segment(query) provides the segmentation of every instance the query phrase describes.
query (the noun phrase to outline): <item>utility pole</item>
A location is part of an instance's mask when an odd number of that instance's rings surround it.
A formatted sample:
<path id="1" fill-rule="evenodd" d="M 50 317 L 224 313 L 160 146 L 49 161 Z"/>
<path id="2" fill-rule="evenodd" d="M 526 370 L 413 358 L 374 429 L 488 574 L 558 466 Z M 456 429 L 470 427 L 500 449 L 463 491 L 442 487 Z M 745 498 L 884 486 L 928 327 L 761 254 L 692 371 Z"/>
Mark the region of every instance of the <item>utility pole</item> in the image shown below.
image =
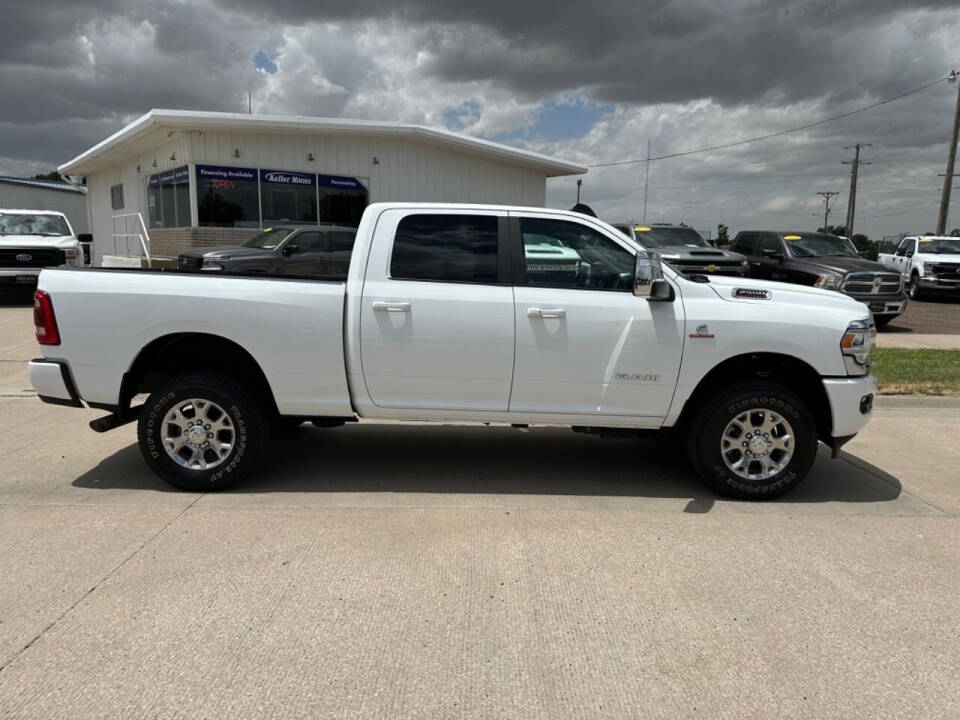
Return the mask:
<path id="1" fill-rule="evenodd" d="M 252 114 L 252 93 L 248 91 L 248 114 Z"/>
<path id="2" fill-rule="evenodd" d="M 939 211 L 936 234 L 945 235 L 950 203 L 952 185 L 954 176 L 954 168 L 958 139 L 958 132 L 960 132 L 960 84 L 958 80 L 960 74 L 955 70 L 949 75 L 949 81 L 958 86 L 957 100 L 951 138 Z"/>
<path id="3" fill-rule="evenodd" d="M 821 191 L 816 193 L 823 197 L 825 205 L 823 225 L 824 232 L 828 232 L 828 221 L 830 210 L 830 201 L 832 197 L 839 195 L 839 192 L 833 191 Z"/>
<path id="4" fill-rule="evenodd" d="M 859 166 L 862 164 L 871 164 L 868 162 L 860 162 L 860 151 L 862 147 L 873 147 L 868 143 L 858 143 L 854 146 L 855 152 L 854 160 L 848 161 L 843 161 L 843 164 L 851 164 L 851 175 L 845 231 L 847 237 L 852 239 L 855 215 L 856 197 L 856 187 L 857 183 Z M 851 149 L 848 145 L 843 149 Z"/>
<path id="5" fill-rule="evenodd" d="M 651 141 L 648 137 L 647 150 L 647 154 L 645 176 L 643 205 L 642 222 L 646 222 L 649 177 L 651 150 Z"/>

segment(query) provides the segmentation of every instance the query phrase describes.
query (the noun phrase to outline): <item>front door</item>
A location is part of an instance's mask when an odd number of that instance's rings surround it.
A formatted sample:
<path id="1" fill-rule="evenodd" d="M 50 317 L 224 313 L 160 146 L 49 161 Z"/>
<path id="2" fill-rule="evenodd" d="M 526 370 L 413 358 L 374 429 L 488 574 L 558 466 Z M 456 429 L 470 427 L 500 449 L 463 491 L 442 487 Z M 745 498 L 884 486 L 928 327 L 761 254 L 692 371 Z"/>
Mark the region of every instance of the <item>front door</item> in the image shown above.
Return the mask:
<path id="1" fill-rule="evenodd" d="M 286 275 L 305 276 L 322 276 L 324 252 L 324 234 L 319 231 L 308 230 L 298 232 L 286 241 L 282 250 L 281 273 Z"/>
<path id="2" fill-rule="evenodd" d="M 511 213 L 511 228 L 522 244 L 514 240 L 513 248 L 523 255 L 521 278 L 516 278 L 516 354 L 510 412 L 662 418 L 668 411 L 676 384 L 683 344 L 684 321 L 682 302 L 650 302 L 631 294 L 635 257 L 626 240 L 608 236 L 599 226 L 545 214 Z"/>
<path id="3" fill-rule="evenodd" d="M 378 219 L 362 294 L 360 314 L 361 357 L 364 381 L 373 404 L 379 407 L 441 411 L 446 410 L 507 411 L 514 353 L 513 291 L 508 282 L 506 264 L 502 262 L 500 227 L 504 212 L 483 211 L 425 212 L 397 209 L 383 212 Z"/>

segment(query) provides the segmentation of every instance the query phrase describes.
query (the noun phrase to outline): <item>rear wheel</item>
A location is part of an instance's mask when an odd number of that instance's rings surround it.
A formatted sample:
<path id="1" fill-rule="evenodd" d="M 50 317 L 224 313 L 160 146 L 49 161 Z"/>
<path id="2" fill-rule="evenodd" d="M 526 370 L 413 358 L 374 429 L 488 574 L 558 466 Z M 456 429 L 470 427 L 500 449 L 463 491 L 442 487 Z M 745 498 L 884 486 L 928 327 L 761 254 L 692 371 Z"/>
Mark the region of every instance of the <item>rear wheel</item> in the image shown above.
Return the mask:
<path id="1" fill-rule="evenodd" d="M 224 489 L 238 481 L 253 465 L 264 444 L 266 425 L 261 408 L 254 397 L 227 377 L 206 373 L 190 373 L 169 378 L 149 396 L 141 412 L 138 428 L 139 445 L 146 462 L 157 475 L 172 485 L 189 491 L 207 491 Z"/>
<path id="2" fill-rule="evenodd" d="M 737 498 L 752 499 L 772 498 L 788 491 L 801 482 L 808 472 L 815 458 L 818 443 L 816 423 L 811 412 L 797 395 L 783 387 L 767 381 L 746 381 L 719 392 L 701 407 L 687 437 L 688 454 L 695 469 L 722 494 Z"/>

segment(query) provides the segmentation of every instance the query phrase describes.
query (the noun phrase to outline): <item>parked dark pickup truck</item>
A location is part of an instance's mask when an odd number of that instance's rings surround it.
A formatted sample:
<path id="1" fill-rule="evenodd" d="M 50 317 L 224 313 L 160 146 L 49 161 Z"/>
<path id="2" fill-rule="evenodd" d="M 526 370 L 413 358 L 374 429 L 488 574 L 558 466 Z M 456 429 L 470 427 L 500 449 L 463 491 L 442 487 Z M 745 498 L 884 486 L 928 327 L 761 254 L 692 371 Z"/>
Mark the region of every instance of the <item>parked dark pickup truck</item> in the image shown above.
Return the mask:
<path id="1" fill-rule="evenodd" d="M 342 278 L 346 277 L 356 232 L 355 227 L 332 225 L 305 225 L 301 226 L 276 226 L 264 229 L 239 246 L 196 249 L 179 255 L 177 268 L 188 271 L 196 270 L 231 273 Z"/>
<path id="2" fill-rule="evenodd" d="M 632 223 L 612 223 L 614 227 L 641 245 L 646 249 L 657 253 L 660 258 L 685 275 L 704 274 L 718 274 L 744 277 L 748 275 L 748 261 L 738 253 L 714 247 L 694 229 L 683 225 L 655 224 L 647 225 Z"/>
<path id="3" fill-rule="evenodd" d="M 765 231 L 741 231 L 734 240 L 732 249 L 749 257 L 751 277 L 808 285 L 842 292 L 865 304 L 871 309 L 877 327 L 885 325 L 904 311 L 907 302 L 902 276 L 879 263 L 862 258 L 851 241 L 846 238 L 820 233 Z"/>

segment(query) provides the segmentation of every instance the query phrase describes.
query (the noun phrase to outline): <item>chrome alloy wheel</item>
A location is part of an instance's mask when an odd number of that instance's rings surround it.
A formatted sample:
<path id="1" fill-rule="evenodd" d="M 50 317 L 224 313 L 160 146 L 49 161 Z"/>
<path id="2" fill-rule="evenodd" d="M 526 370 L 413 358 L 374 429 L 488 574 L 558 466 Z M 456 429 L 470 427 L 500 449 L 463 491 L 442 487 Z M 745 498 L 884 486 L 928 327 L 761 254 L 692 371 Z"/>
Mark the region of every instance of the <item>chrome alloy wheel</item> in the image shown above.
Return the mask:
<path id="1" fill-rule="evenodd" d="M 792 427 L 782 415 L 765 408 L 756 408 L 738 414 L 726 426 L 721 439 L 721 453 L 728 469 L 741 478 L 748 480 L 761 480 L 772 477 L 783 470 L 789 463 L 794 454 L 795 440 Z"/>
<path id="2" fill-rule="evenodd" d="M 213 401 L 197 398 L 178 401 L 164 418 L 161 433 L 162 444 L 168 455 L 179 465 L 190 470 L 209 470 L 218 466 L 229 456 L 234 446 L 236 437 L 235 424 L 227 412 Z"/>

